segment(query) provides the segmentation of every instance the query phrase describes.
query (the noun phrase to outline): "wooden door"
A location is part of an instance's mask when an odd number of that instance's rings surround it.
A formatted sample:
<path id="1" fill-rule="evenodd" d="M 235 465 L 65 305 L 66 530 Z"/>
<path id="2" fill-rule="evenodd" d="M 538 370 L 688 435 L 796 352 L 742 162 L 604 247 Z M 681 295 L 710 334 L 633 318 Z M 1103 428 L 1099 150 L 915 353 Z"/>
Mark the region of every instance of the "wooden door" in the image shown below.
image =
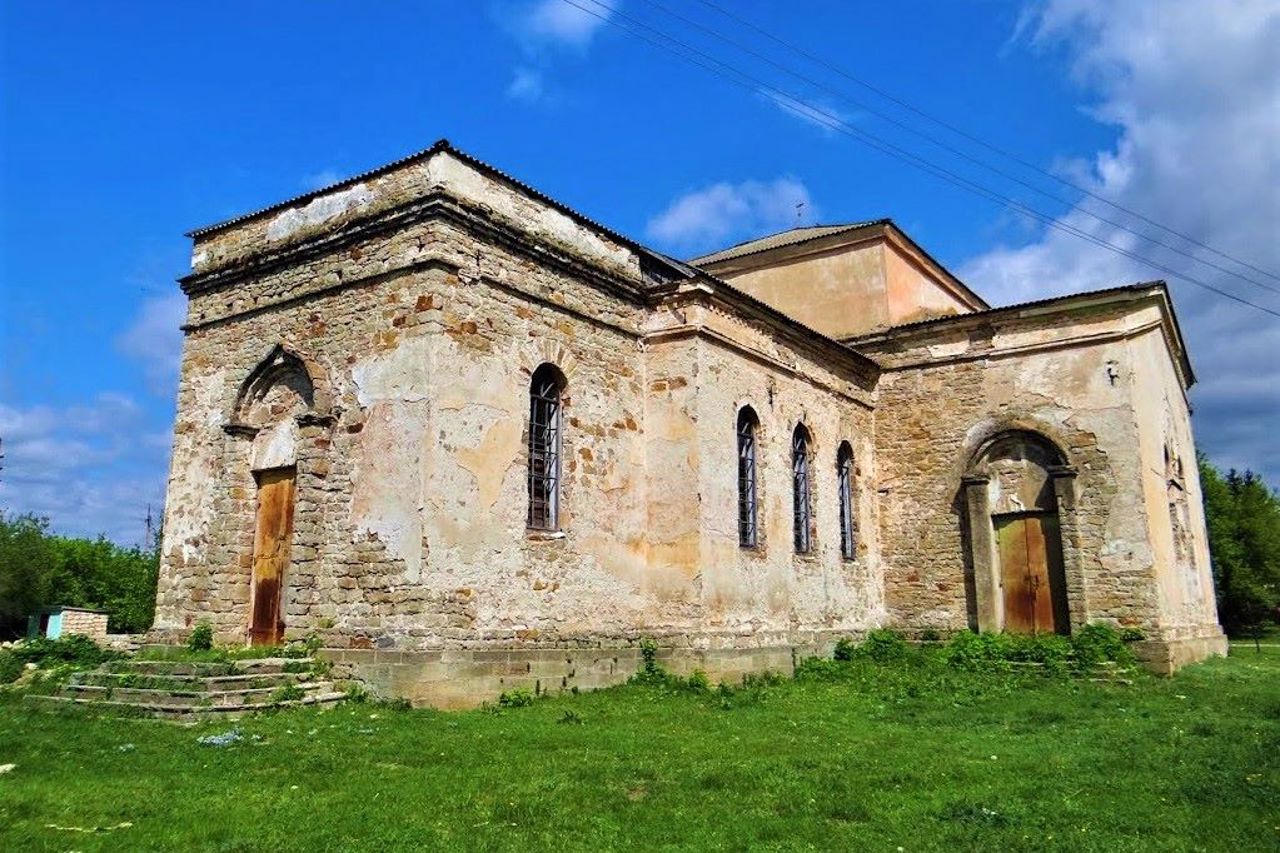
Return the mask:
<path id="1" fill-rule="evenodd" d="M 281 606 L 281 590 L 290 554 L 293 523 L 295 487 L 295 469 L 287 468 L 257 473 L 258 495 L 253 564 L 253 580 L 250 631 L 250 642 L 254 645 L 271 645 L 279 643 L 283 636 L 284 624 Z"/>
<path id="2" fill-rule="evenodd" d="M 1005 631 L 1020 633 L 1065 632 L 1069 629 L 1066 614 L 1065 582 L 1057 517 L 1055 513 L 1031 513 L 994 518 L 1000 557 Z"/>

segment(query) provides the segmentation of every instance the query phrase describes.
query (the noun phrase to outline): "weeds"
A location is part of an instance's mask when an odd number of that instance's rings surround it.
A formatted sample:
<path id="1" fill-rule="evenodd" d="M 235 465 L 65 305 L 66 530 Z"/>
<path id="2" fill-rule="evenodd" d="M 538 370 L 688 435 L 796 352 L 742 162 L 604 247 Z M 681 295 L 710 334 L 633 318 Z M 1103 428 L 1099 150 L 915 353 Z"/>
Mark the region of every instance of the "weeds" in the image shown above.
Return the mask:
<path id="1" fill-rule="evenodd" d="M 212 650 L 214 636 L 212 626 L 206 621 L 201 621 L 193 630 L 188 638 L 186 646 L 191 652 L 206 652 Z"/>

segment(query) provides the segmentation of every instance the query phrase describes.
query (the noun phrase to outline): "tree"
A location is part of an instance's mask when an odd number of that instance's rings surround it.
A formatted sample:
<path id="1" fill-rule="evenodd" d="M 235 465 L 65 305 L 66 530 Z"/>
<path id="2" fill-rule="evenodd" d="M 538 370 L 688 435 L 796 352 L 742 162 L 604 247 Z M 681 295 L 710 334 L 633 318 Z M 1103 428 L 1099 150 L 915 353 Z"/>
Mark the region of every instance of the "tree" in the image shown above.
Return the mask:
<path id="1" fill-rule="evenodd" d="M 0 511 L 0 637 L 20 636 L 25 632 L 28 616 L 47 606 L 62 605 L 106 610 L 111 632 L 138 633 L 150 628 L 154 612 L 159 556 L 158 544 L 148 550 L 120 547 L 103 537 L 93 540 L 55 536 L 49 533 L 47 520 L 29 515 L 6 515 Z"/>
<path id="2" fill-rule="evenodd" d="M 0 510 L 0 637 L 21 635 L 25 633 L 28 616 L 38 610 L 46 600 L 49 591 L 48 568 L 54 559 L 52 541 L 47 532 L 47 520 L 31 515 L 10 515 Z"/>
<path id="3" fill-rule="evenodd" d="M 1255 472 L 1230 470 L 1225 476 L 1201 456 L 1199 463 L 1220 620 L 1228 633 L 1237 636 L 1256 635 L 1264 622 L 1273 616 L 1280 604 L 1280 499 Z"/>

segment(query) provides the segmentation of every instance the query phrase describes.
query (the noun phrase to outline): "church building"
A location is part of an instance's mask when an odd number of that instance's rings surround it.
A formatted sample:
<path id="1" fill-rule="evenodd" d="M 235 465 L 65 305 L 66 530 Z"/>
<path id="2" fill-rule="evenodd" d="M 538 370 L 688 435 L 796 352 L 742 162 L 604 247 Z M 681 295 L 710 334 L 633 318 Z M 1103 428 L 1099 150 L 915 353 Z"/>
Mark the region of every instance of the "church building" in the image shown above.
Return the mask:
<path id="1" fill-rule="evenodd" d="M 1155 281 L 998 308 L 987 304 L 888 219 L 796 228 L 683 262 L 650 250 L 442 141 L 419 153 L 312 193 L 193 232 L 192 272 L 180 280 L 188 302 L 154 637 L 174 641 L 207 621 L 223 642 L 266 644 L 317 635 L 340 672 L 420 704 L 467 706 L 516 687 L 547 691 L 618 683 L 637 669 L 640 640 L 653 639 L 666 666 L 727 680 L 760 670 L 789 671 L 796 660 L 884 626 L 918 638 L 967 630 L 1070 633 L 1093 621 L 1142 631 L 1136 651 L 1157 672 L 1226 651 L 1217 617 L 1187 396 L 1194 378 L 1166 285 Z"/>

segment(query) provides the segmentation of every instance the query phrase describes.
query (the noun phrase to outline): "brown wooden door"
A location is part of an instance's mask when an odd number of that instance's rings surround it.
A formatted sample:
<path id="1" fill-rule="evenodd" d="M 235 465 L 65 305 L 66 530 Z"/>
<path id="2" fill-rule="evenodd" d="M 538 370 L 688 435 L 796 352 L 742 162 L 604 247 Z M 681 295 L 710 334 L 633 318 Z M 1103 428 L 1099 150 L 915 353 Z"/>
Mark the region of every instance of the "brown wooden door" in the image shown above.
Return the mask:
<path id="1" fill-rule="evenodd" d="M 1055 513 L 1034 513 L 994 518 L 1000 557 L 1004 612 L 1004 630 L 1017 633 L 1067 632 L 1065 588 L 1058 520 Z"/>
<path id="2" fill-rule="evenodd" d="M 270 645 L 279 643 L 283 635 L 284 625 L 281 607 L 281 590 L 290 554 L 294 513 L 295 473 L 293 467 L 257 473 L 258 503 L 254 544 L 252 606 L 249 641 L 254 645 Z"/>

